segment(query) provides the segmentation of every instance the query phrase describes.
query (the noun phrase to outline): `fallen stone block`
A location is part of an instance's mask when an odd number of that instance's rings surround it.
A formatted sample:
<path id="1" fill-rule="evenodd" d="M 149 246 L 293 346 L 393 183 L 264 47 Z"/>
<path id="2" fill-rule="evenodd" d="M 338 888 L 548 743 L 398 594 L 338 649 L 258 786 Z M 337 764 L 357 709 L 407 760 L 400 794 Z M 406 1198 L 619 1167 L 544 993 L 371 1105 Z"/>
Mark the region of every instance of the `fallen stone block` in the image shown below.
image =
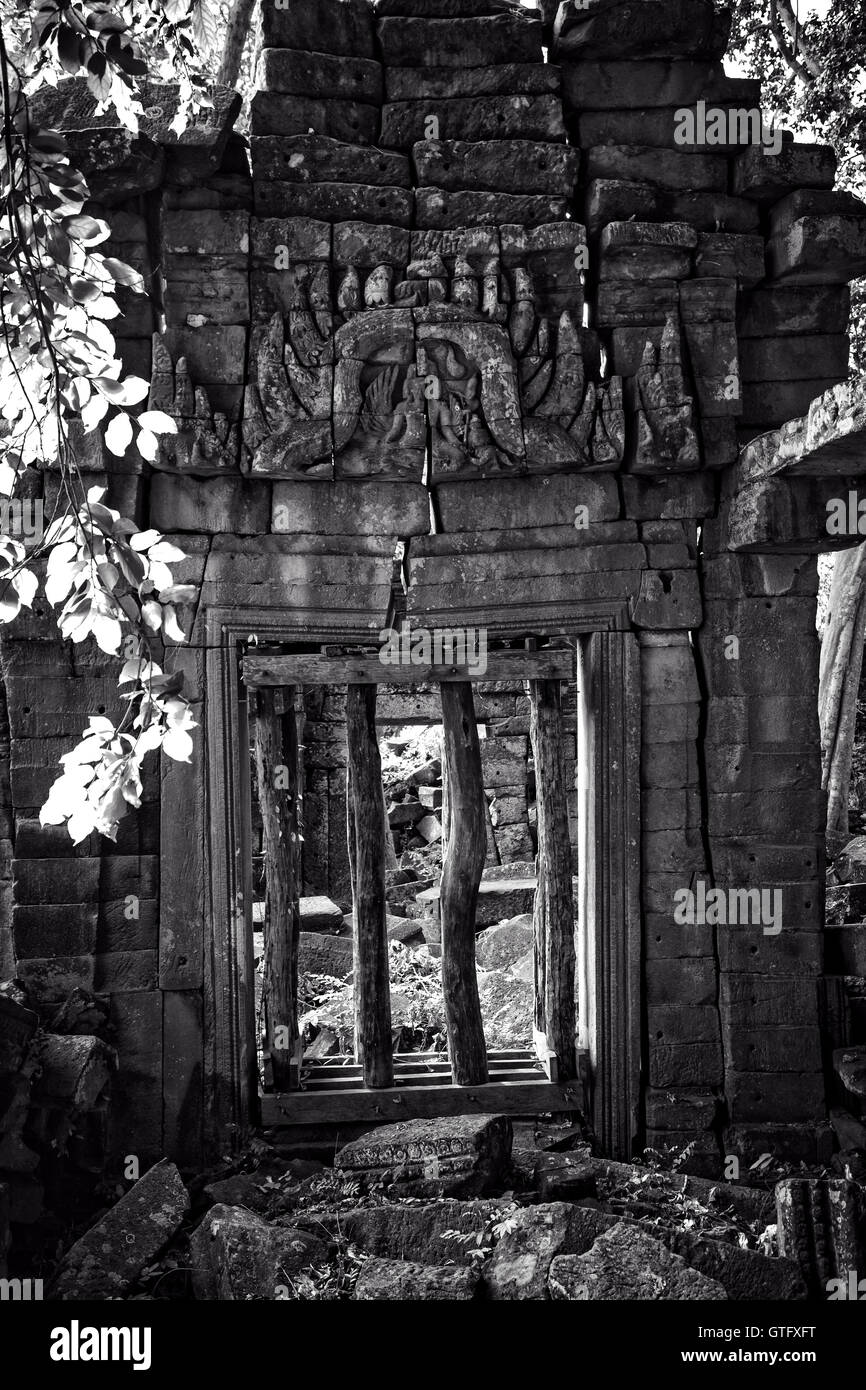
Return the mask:
<path id="1" fill-rule="evenodd" d="M 476 962 L 484 970 L 500 969 L 513 964 L 524 957 L 533 947 L 532 913 L 523 913 L 488 928 L 476 937 Z"/>
<path id="2" fill-rule="evenodd" d="M 337 978 L 344 978 L 353 970 L 353 951 L 351 938 L 346 936 L 326 935 L 306 930 L 299 936 L 298 969 L 303 972 L 328 975 Z"/>
<path id="3" fill-rule="evenodd" d="M 72 1246 L 62 1258 L 49 1295 L 56 1300 L 118 1299 L 124 1295 L 145 1265 L 151 1262 L 176 1231 L 189 1207 L 189 1198 L 176 1166 L 167 1160 L 161 1160 L 138 1180 L 133 1187 Z"/>
<path id="4" fill-rule="evenodd" d="M 230 1301 L 269 1300 L 288 1295 L 293 1279 L 312 1264 L 327 1260 L 328 1245 L 309 1232 L 295 1227 L 270 1225 L 248 1208 L 220 1204 L 210 1209 L 190 1238 L 193 1292 L 196 1299 Z"/>
<path id="5" fill-rule="evenodd" d="M 336 1156 L 335 1169 L 357 1176 L 363 1175 L 372 1182 L 403 1186 L 411 1184 L 416 1195 L 443 1195 L 464 1196 L 479 1195 L 508 1178 L 512 1138 L 510 1119 L 504 1116 L 459 1116 L 433 1120 L 412 1120 L 382 1127 L 345 1146 Z"/>
<path id="6" fill-rule="evenodd" d="M 24 1059 L 30 1042 L 36 1030 L 39 1020 L 37 1013 L 16 1000 L 7 993 L 0 993 L 0 1075 L 17 1071 Z"/>
<path id="7" fill-rule="evenodd" d="M 799 1267 L 793 1259 L 772 1257 L 694 1232 L 675 1229 L 658 1235 L 668 1249 L 701 1275 L 720 1284 L 728 1298 L 734 1300 L 790 1301 L 807 1299 L 808 1292 Z"/>
<path id="8" fill-rule="evenodd" d="M 361 1301 L 464 1301 L 474 1299 L 481 1275 L 475 1267 L 441 1267 L 400 1260 L 373 1258 L 365 1262 L 355 1286 L 355 1299 Z"/>
<path id="9" fill-rule="evenodd" d="M 431 1265 L 472 1263 L 472 1250 L 493 1243 L 492 1227 L 507 1215 L 506 1203 L 494 1200 L 462 1201 L 444 1198 L 431 1203 L 387 1203 L 374 1207 L 341 1212 L 334 1217 L 334 1226 L 349 1242 L 370 1255 L 391 1260 L 413 1259 Z M 317 1217 L 310 1217 L 310 1227 L 315 1233 Z"/>
<path id="10" fill-rule="evenodd" d="M 557 1256 L 552 1262 L 549 1275 L 550 1297 L 557 1301 L 638 1300 L 689 1301 L 696 1300 L 724 1300 L 727 1296 L 721 1284 L 691 1268 L 678 1256 L 669 1252 L 662 1243 L 628 1223 L 622 1222 L 600 1236 L 586 1254 Z"/>
<path id="11" fill-rule="evenodd" d="M 306 931 L 324 933 L 331 931 L 339 933 L 342 927 L 343 915 L 341 908 L 329 898 L 325 896 L 308 896 L 299 898 L 300 928 L 302 932 Z"/>
<path id="12" fill-rule="evenodd" d="M 576 1255 L 590 1249 L 597 1237 L 618 1224 L 618 1218 L 595 1208 L 555 1202 L 528 1207 L 517 1212 L 509 1219 L 507 1231 L 500 1236 L 483 1273 L 485 1296 L 493 1301 L 546 1300 L 549 1275 L 553 1261 L 559 1257 Z"/>
<path id="13" fill-rule="evenodd" d="M 535 892 L 535 879 L 515 878 L 483 881 L 480 886 L 476 911 L 476 928 L 490 927 L 506 919 L 532 910 Z M 438 914 L 439 890 L 437 886 L 423 891 L 417 895 L 418 903 Z"/>

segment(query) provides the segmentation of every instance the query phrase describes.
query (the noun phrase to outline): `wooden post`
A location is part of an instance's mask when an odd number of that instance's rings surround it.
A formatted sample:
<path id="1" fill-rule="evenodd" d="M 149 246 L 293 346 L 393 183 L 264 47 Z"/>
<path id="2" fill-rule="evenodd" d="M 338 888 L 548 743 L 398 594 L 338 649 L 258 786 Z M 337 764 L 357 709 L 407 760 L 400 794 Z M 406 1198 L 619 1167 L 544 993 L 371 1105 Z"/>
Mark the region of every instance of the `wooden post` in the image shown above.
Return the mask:
<path id="1" fill-rule="evenodd" d="M 350 799 L 348 818 L 350 834 L 349 859 L 353 869 L 353 916 L 354 984 L 357 1059 L 363 1067 L 365 1087 L 378 1089 L 394 1085 L 391 1027 L 389 960 L 386 920 L 385 870 L 387 825 L 382 788 L 380 755 L 375 724 L 376 686 L 351 684 L 347 685 L 346 723 L 347 731 L 347 794 Z"/>
<path id="2" fill-rule="evenodd" d="M 259 800 L 262 818 L 266 884 L 263 987 L 267 1046 L 270 1052 L 275 1089 L 286 1090 L 293 1084 L 292 1070 L 298 1037 L 297 997 L 299 915 L 297 872 L 297 748 L 291 690 L 284 693 L 290 712 L 284 716 L 277 711 L 277 700 L 282 693 L 273 688 L 261 688 L 257 693 L 255 748 Z"/>
<path id="3" fill-rule="evenodd" d="M 441 776 L 442 790 L 442 802 L 440 812 L 441 834 L 441 841 L 443 860 L 447 852 L 451 828 L 451 799 L 448 776 L 448 769 L 444 754 L 444 735 L 443 733 L 442 764 Z"/>
<path id="4" fill-rule="evenodd" d="M 442 937 L 442 979 L 452 1076 L 456 1085 L 480 1085 L 488 1080 L 487 1060 L 475 964 L 475 920 L 478 891 L 486 856 L 486 835 L 482 770 L 471 683 L 461 682 L 440 684 L 443 719 L 443 767 L 446 771 L 449 800 L 449 836 L 444 858 L 439 901 Z"/>
<path id="5" fill-rule="evenodd" d="M 535 1006 L 536 1032 L 546 1035 L 547 1045 L 556 1055 L 559 1080 L 566 1081 L 576 1077 L 574 980 L 575 976 L 574 910 L 561 709 L 560 682 L 551 680 L 531 680 L 530 687 L 530 734 L 535 767 L 538 847 L 537 887 L 534 906 Z"/>

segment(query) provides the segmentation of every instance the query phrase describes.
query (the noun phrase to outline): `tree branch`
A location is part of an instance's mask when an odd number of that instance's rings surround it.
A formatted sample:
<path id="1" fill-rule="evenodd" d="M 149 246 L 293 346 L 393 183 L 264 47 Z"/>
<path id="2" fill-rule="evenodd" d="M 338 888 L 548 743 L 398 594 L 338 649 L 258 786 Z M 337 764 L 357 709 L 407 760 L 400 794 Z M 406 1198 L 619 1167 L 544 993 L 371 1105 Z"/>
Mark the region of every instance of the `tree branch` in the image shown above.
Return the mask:
<path id="1" fill-rule="evenodd" d="M 770 0 L 770 30 L 778 51 L 792 75 L 809 85 L 821 76 L 822 68 L 803 41 L 803 33 L 797 16 L 793 9 L 792 0 Z"/>

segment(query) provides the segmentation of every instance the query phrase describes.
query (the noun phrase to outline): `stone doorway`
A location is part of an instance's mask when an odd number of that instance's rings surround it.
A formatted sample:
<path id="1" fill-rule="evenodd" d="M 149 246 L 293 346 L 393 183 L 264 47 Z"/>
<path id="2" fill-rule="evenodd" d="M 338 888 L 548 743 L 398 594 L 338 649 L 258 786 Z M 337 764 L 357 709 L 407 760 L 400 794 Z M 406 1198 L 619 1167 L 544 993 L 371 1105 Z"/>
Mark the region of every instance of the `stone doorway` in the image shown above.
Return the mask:
<path id="1" fill-rule="evenodd" d="M 580 618 L 534 634 L 542 641 L 569 639 L 577 650 L 578 760 L 584 768 L 577 790 L 580 832 L 577 916 L 581 922 L 577 956 L 578 991 L 588 1002 L 580 1021 L 579 1052 L 590 1105 L 609 1152 L 626 1156 L 640 1137 L 640 1071 L 641 1063 L 638 778 L 640 699 L 636 638 L 626 630 L 582 631 Z M 220 691 L 220 705 L 208 700 L 208 735 L 213 753 L 208 762 L 211 797 L 224 803 L 211 818 L 216 832 L 225 825 L 225 841 L 216 833 L 210 846 L 211 888 L 217 928 L 220 901 L 231 928 L 221 940 L 218 928 L 212 957 L 215 1016 L 213 1039 L 214 1118 L 223 1134 L 234 1127 L 239 1134 L 258 1119 L 283 1122 L 284 1118 L 268 1104 L 260 1109 L 255 1040 L 251 849 L 248 830 L 238 809 L 250 795 L 250 773 L 237 751 L 249 743 L 248 689 L 238 670 L 247 638 L 254 631 L 260 648 L 301 637 L 307 655 L 320 650 L 336 633 L 271 613 L 217 613 L 212 609 L 207 621 L 217 638 L 208 656 L 208 690 Z M 516 619 L 490 631 L 493 642 L 506 642 L 527 632 Z M 578 1086 L 545 1108 L 566 1109 L 576 1104 Z M 370 633 L 343 631 L 339 640 L 370 644 Z"/>

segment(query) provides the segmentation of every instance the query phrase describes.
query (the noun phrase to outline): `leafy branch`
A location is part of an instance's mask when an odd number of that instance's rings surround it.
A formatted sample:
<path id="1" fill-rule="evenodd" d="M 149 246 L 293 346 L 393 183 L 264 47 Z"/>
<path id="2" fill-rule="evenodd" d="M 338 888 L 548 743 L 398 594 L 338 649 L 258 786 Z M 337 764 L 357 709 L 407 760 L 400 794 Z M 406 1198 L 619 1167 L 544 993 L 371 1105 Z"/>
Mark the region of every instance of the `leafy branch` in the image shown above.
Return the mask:
<path id="1" fill-rule="evenodd" d="M 41 0 L 37 6 L 0 0 L 0 117 L 0 494 L 11 497 L 33 466 L 58 472 L 59 511 L 33 550 L 11 535 L 0 536 L 0 622 L 8 623 L 33 602 L 40 581 L 33 564 L 47 555 L 45 590 L 64 638 L 78 643 L 92 634 L 102 651 L 127 658 L 119 676 L 127 709 L 116 728 L 109 718 L 93 717 L 78 746 L 60 760 L 63 767 L 40 814 L 43 824 L 65 824 L 76 843 L 95 830 L 114 839 L 122 815 L 141 804 L 143 757 L 154 748 L 177 760 L 190 761 L 194 720 L 182 689 L 183 674 L 166 675 L 151 657 L 151 639 L 184 642 L 176 607 L 195 598 L 193 586 L 175 584 L 169 565 L 186 557 L 155 531 L 143 531 L 103 503 L 104 488 L 85 490 L 75 450 L 75 438 L 99 432 L 109 453 L 123 458 L 134 445 L 143 460 L 156 459 L 159 435 L 176 431 L 175 420 L 159 410 L 133 413 L 148 394 L 148 382 L 124 373 L 109 325 L 119 314 L 117 286 L 143 295 L 145 284 L 136 270 L 96 249 L 110 237 L 109 225 L 90 210 L 90 191 L 60 132 L 41 129 L 32 116 L 30 96 L 62 75 L 83 76 L 100 112 L 112 105 L 123 125 L 136 132 L 140 107 L 136 83 L 150 71 L 178 82 L 179 102 L 172 128 L 179 134 L 192 111 L 208 101 L 201 59 L 216 42 L 216 19 L 209 0 L 78 0 Z"/>

